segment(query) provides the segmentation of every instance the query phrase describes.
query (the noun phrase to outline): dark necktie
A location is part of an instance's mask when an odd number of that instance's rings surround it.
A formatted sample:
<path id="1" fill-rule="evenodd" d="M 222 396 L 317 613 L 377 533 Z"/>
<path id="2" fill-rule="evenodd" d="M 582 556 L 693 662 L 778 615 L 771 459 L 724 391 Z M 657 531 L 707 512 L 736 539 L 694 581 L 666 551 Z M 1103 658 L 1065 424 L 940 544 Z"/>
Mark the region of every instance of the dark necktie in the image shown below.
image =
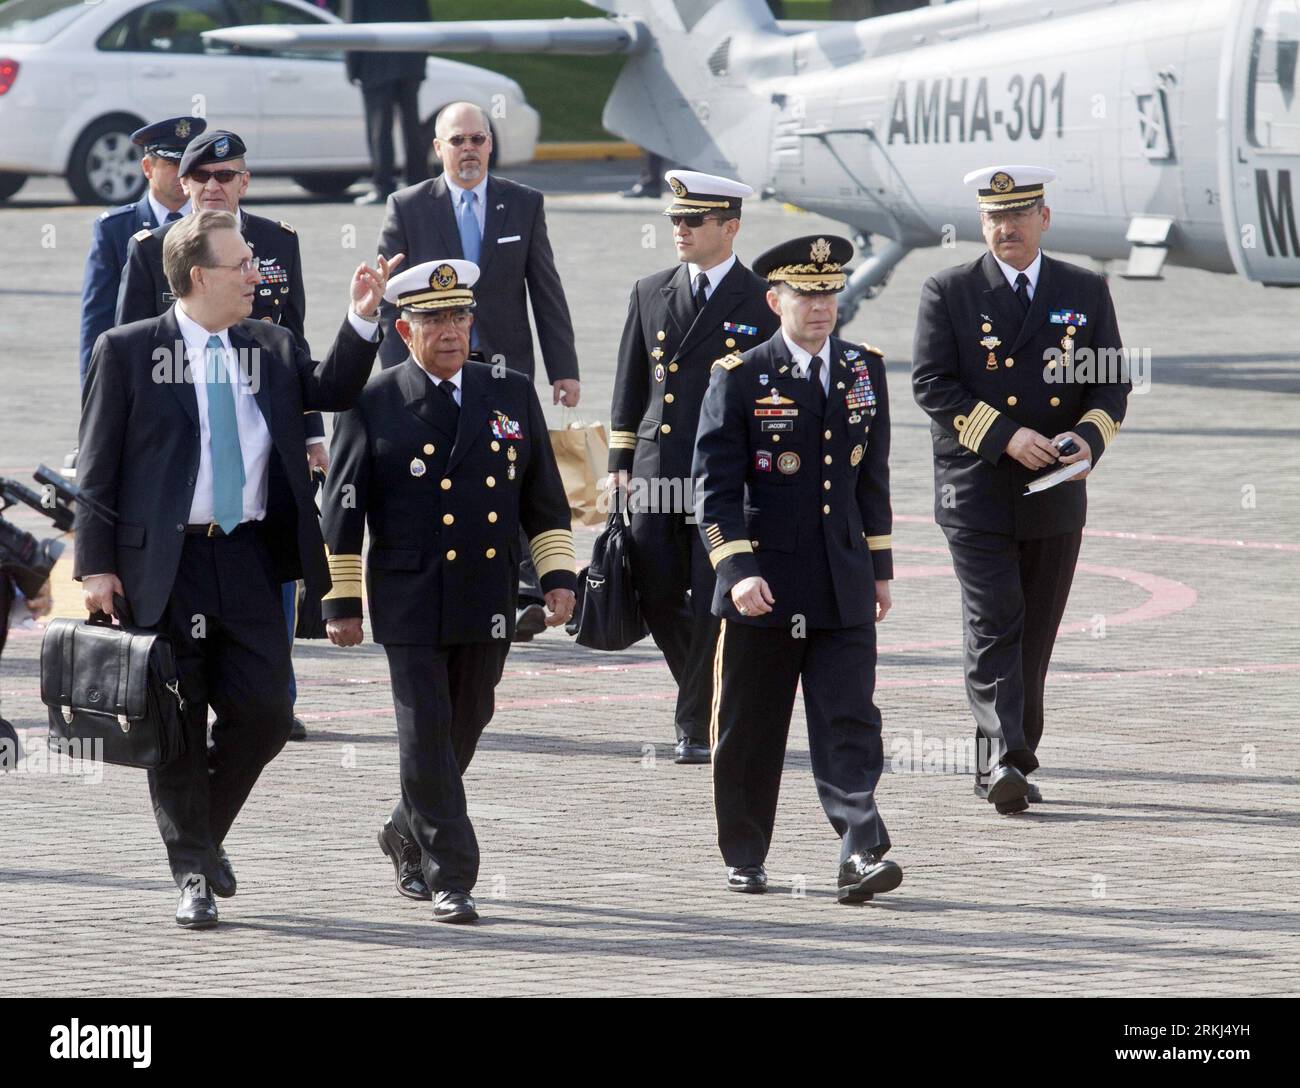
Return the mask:
<path id="1" fill-rule="evenodd" d="M 178 211 L 172 211 L 168 213 L 164 223 L 171 223 L 180 220 L 182 217 Z"/>
<path id="2" fill-rule="evenodd" d="M 439 382 L 436 388 L 450 405 L 453 412 L 458 414 L 459 408 L 455 398 L 455 387 L 453 383 L 447 380 Z"/>
<path id="3" fill-rule="evenodd" d="M 1016 283 L 1015 294 L 1021 305 L 1023 312 L 1027 314 L 1030 307 L 1029 280 L 1025 272 L 1020 272 L 1016 279 Z"/>
<path id="4" fill-rule="evenodd" d="M 822 380 L 823 359 L 818 355 L 812 358 L 809 365 L 810 375 L 818 402 L 824 409 L 826 401 L 826 396 Z"/>
<path id="5" fill-rule="evenodd" d="M 694 298 L 697 313 L 703 310 L 707 301 L 706 293 L 708 282 L 708 278 L 706 272 L 701 272 L 696 276 Z"/>

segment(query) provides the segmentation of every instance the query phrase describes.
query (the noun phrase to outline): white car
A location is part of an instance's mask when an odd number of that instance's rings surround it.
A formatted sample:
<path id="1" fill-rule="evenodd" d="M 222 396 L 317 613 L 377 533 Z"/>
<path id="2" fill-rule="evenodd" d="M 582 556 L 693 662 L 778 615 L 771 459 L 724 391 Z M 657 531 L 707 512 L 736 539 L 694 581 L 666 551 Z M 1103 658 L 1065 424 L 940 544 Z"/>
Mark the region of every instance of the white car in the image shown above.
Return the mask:
<path id="1" fill-rule="evenodd" d="M 206 116 L 210 126 L 236 131 L 247 144 L 249 165 L 259 175 L 288 175 L 313 194 L 336 195 L 370 172 L 360 88 L 347 82 L 342 55 L 204 45 L 201 31 L 244 24 L 339 22 L 333 14 L 298 0 L 11 0 L 0 6 L 0 201 L 15 195 L 29 175 L 64 176 L 76 197 L 84 203 L 122 204 L 138 199 L 145 186 L 129 134 L 149 121 L 187 114 Z M 494 131 L 494 163 L 511 164 L 532 159 L 540 121 L 515 81 L 484 69 L 430 57 L 418 100 L 431 143 L 433 121 L 442 105 L 464 98 L 488 109 Z"/>

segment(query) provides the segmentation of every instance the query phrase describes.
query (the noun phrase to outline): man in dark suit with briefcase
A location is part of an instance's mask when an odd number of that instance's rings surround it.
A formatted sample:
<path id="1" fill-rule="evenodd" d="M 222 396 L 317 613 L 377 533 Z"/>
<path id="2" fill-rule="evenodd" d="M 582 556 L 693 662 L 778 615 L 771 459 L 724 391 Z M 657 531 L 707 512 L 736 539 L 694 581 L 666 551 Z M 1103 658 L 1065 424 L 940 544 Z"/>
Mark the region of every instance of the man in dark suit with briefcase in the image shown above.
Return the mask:
<path id="1" fill-rule="evenodd" d="M 644 618 L 679 688 L 675 713 L 676 763 L 709 763 L 709 717 L 712 698 L 711 665 L 719 621 L 711 612 L 714 578 L 693 519 L 691 469 L 700 410 L 713 361 L 732 352 L 742 352 L 769 339 L 780 323 L 765 299 L 768 283 L 740 262 L 733 249 L 741 224 L 742 203 L 754 190 L 731 179 L 692 171 L 670 170 L 665 176 L 674 196 L 663 214 L 670 219 L 679 264 L 638 280 L 632 291 L 620 348 L 612 402 L 609 468 L 619 487 L 627 487 L 631 520 L 631 569 Z"/>
<path id="2" fill-rule="evenodd" d="M 219 920 L 212 895 L 231 896 L 237 884 L 222 843 L 264 766 L 282 748 L 290 731 L 289 648 L 281 607 L 280 584 L 301 576 L 318 595 L 329 588 L 327 566 L 305 457 L 304 410 L 342 411 L 355 402 L 371 369 L 377 346 L 377 311 L 390 265 L 359 266 L 352 278 L 350 312 L 324 362 L 314 363 L 286 328 L 248 318 L 259 278 L 258 264 L 229 212 L 197 211 L 171 226 L 163 246 L 163 265 L 177 302 L 161 316 L 120 326 L 99 337 L 83 394 L 78 480 L 87 498 L 116 515 L 110 520 L 78 505 L 75 577 L 82 581 L 86 608 L 117 614 L 113 596 L 125 596 L 138 626 L 157 629 L 171 639 L 185 703 L 185 754 L 148 775 L 154 810 L 181 895 L 175 921 L 186 928 L 209 928 Z M 209 748 L 206 735 L 208 703 L 219 712 Z"/>
<path id="3" fill-rule="evenodd" d="M 935 519 L 947 537 L 962 595 L 964 626 L 963 659 L 968 699 L 976 722 L 977 768 L 975 793 L 1005 815 L 1023 811 L 1043 797 L 1027 776 L 1040 766 L 1035 754 L 1043 733 L 1045 680 L 1056 634 L 1066 607 L 1086 516 L 1086 476 L 1096 465 L 1124 419 L 1129 388 L 1115 312 L 1105 280 L 1098 274 L 1042 254 L 1039 240 L 1051 223 L 1044 188 L 1056 173 L 1040 166 L 1007 166 L 972 171 L 964 181 L 977 189 L 982 231 L 989 250 L 977 261 L 940 271 L 923 285 L 915 337 L 913 375 L 914 398 L 930 417 L 934 457 Z M 1081 474 L 1040 492 L 1025 494 L 1026 486 L 1048 468 L 1087 462 Z M 1069 439 L 1074 453 L 1061 449 Z"/>

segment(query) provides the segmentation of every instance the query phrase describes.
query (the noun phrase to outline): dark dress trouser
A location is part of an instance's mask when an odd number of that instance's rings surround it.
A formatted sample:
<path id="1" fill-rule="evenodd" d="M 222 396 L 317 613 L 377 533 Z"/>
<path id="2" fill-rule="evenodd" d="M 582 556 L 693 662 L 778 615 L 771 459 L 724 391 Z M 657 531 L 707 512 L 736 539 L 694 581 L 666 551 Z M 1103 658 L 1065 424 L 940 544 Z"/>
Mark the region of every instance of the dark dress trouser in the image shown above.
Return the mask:
<path id="1" fill-rule="evenodd" d="M 707 743 L 713 693 L 713 654 L 721 621 L 710 612 L 716 579 L 696 525 L 680 513 L 634 511 L 631 520 L 631 575 L 644 619 L 679 688 L 675 714 L 676 735 L 679 740 L 687 737 Z"/>
<path id="2" fill-rule="evenodd" d="M 836 629 L 812 629 L 797 639 L 788 623 L 771 628 L 723 620 L 715 654 L 713 679 L 717 692 L 713 746 L 713 784 L 720 850 L 728 867 L 763 865 L 771 844 L 790 719 L 798 685 L 802 679 L 812 771 L 820 802 L 841 842 L 841 861 L 864 850 L 884 854 L 892 845 L 873 796 L 883 769 L 882 721 L 873 700 L 876 650 L 875 623 Z"/>
<path id="3" fill-rule="evenodd" d="M 1028 774 L 1039 766 L 1035 753 L 1043 733 L 1045 680 L 1055 639 L 1067 603 L 1081 542 L 1081 531 L 1022 541 L 1006 535 L 944 526 L 961 591 L 964 629 L 963 657 L 966 691 L 977 728 L 978 783 L 986 782 L 991 765 L 1001 760 Z"/>
<path id="4" fill-rule="evenodd" d="M 174 761 L 147 774 L 153 807 L 175 880 L 182 886 L 190 873 L 212 874 L 217 864 L 216 854 L 262 770 L 287 742 L 293 718 L 289 697 L 290 657 L 281 593 L 260 523 L 244 523 L 227 538 L 186 535 L 174 586 L 158 628 L 170 638 L 186 705 L 183 721 L 187 749 Z M 209 704 L 217 711 L 209 747 L 207 721 Z"/>
<path id="5" fill-rule="evenodd" d="M 396 108 L 402 127 L 406 185 L 413 185 L 428 178 L 427 158 L 428 148 L 420 123 L 418 95 L 421 79 L 408 78 L 362 85 L 367 137 L 372 164 L 372 183 L 376 191 L 386 195 L 396 190 L 395 153 L 393 134 L 394 113 Z"/>
<path id="6" fill-rule="evenodd" d="M 443 646 L 386 643 L 397 725 L 401 794 L 391 816 L 397 833 L 421 846 L 423 873 L 430 890 L 470 892 L 478 877 L 479 847 L 468 813 L 462 777 L 472 759 L 480 736 L 493 715 L 495 689 L 500 680 L 510 643 L 504 640 Z"/>

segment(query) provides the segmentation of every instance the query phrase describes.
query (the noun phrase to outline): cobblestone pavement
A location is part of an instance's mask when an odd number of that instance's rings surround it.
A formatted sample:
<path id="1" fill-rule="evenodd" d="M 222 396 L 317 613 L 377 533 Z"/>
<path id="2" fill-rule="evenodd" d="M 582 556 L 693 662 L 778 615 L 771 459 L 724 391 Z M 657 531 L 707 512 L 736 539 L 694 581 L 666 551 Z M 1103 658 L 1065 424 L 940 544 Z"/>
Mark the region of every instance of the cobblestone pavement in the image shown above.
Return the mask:
<path id="1" fill-rule="evenodd" d="M 929 438 L 906 383 L 916 298 L 923 276 L 978 249 L 914 253 L 849 328 L 887 351 L 894 407 L 895 609 L 882 628 L 879 685 L 888 766 L 878 795 L 907 878 L 899 891 L 858 909 L 834 902 L 835 841 L 815 801 L 800 710 L 796 711 L 766 897 L 728 895 L 713 839 L 709 769 L 672 764 L 672 681 L 651 643 L 617 656 L 588 653 L 554 631 L 514 650 L 466 789 L 483 850 L 479 927 L 435 926 L 427 906 L 398 898 L 374 836 L 397 786 L 397 754 L 383 653 L 300 643 L 295 656 L 308 743 L 292 744 L 267 770 L 227 842 L 241 885 L 215 932 L 181 933 L 170 920 L 175 899 L 141 773 L 109 766 L 97 780 L 54 771 L 41 757 L 37 632 L 14 631 L 0 673 L 4 714 L 29 733 L 30 759 L 0 781 L 0 995 L 193 994 L 297 994 L 680 994 L 1281 995 L 1298 990 L 1300 624 L 1296 617 L 1300 539 L 1300 355 L 1295 346 L 1296 295 L 1174 267 L 1160 284 L 1111 280 L 1126 344 L 1152 351 L 1151 381 L 1090 485 L 1090 528 L 1050 679 L 1041 784 L 1047 800 L 1025 817 L 1001 818 L 973 797 L 962 750 L 971 729 L 960 679 L 959 599 L 941 534 L 931 521 Z M 25 272 L 0 288 L 0 473 L 25 477 L 38 460 L 55 464 L 75 442 L 76 302 L 92 210 L 65 205 L 58 185 L 34 182 L 0 217 L 0 242 Z M 615 353 L 630 280 L 672 260 L 657 204 L 578 194 L 619 180 L 596 167 L 532 172 L 547 189 L 551 233 L 576 317 L 587 418 L 606 417 Z M 286 183 L 265 182 L 260 212 L 294 222 L 304 243 L 312 343 L 324 346 L 343 312 L 347 275 L 378 230 L 378 210 L 303 202 Z M 741 251 L 747 258 L 780 238 L 834 225 L 766 203 L 746 212 Z M 66 561 L 59 567 L 57 612 L 78 614 Z M 577 545 L 585 556 L 596 530 L 584 529 Z M 362 244 L 345 249 L 350 225 Z"/>

